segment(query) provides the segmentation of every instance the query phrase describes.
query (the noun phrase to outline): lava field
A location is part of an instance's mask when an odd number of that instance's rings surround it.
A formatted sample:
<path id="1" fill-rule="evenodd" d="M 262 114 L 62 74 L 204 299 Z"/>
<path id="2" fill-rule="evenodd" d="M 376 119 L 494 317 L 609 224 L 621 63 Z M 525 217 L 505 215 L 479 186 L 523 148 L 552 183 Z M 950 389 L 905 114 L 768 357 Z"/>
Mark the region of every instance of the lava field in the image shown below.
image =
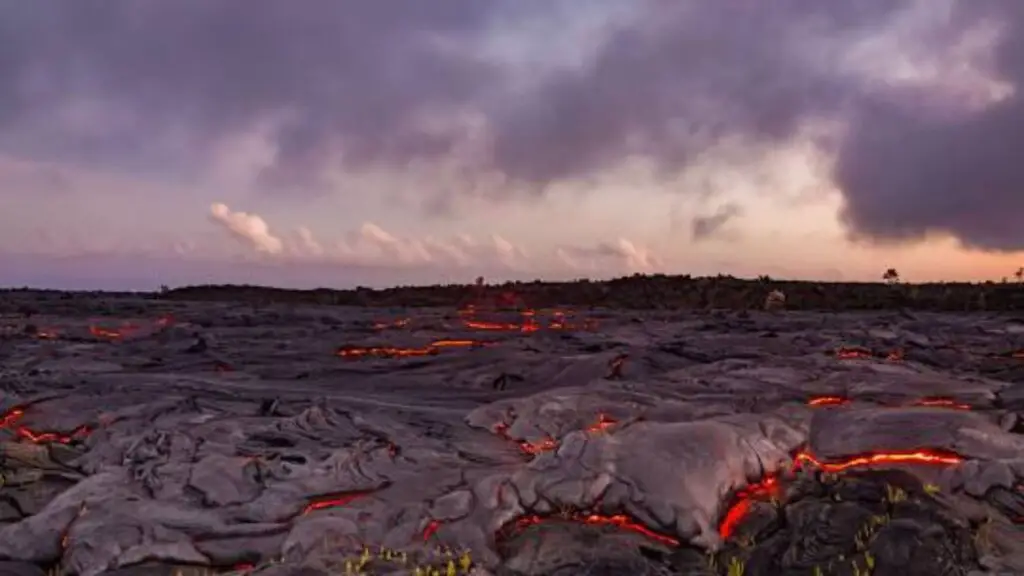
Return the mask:
<path id="1" fill-rule="evenodd" d="M 863 312 L 859 313 L 456 309 L 376 309 L 335 306 L 208 303 L 99 295 L 36 300 L 31 314 L 4 314 L 0 327 L 0 574 L 136 575 L 151 574 L 504 574 L 508 575 L 635 574 L 757 576 L 1024 574 L 1024 322 L 998 313 Z"/>

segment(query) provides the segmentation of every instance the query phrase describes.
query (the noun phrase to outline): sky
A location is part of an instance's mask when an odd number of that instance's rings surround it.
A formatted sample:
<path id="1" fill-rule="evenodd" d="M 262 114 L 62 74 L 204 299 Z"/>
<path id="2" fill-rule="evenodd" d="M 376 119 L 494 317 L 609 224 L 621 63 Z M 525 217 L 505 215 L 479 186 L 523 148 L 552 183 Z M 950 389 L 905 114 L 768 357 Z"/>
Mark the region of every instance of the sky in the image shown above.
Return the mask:
<path id="1" fill-rule="evenodd" d="M 293 287 L 340 287 L 509 280 L 601 278 L 640 273 L 757 276 L 820 280 L 877 280 L 890 267 L 908 281 L 1010 279 L 1024 260 L 1024 7 L 1020 0 L 863 0 L 854 3 L 811 0 L 436 0 L 37 0 L 0 3 L 0 286 L 141 290 L 200 283 L 249 283 Z"/>

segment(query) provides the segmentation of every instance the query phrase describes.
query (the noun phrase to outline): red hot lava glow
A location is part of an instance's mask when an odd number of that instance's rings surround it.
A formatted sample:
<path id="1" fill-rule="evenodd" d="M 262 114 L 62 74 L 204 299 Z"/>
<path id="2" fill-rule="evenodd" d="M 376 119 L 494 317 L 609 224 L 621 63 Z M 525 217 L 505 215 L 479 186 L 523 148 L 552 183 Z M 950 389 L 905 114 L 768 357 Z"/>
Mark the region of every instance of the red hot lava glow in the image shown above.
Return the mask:
<path id="1" fill-rule="evenodd" d="M 931 398 L 917 401 L 912 405 L 922 407 L 937 407 L 961 410 L 970 410 L 973 408 L 968 404 L 955 402 L 955 400 L 943 398 Z"/>
<path id="2" fill-rule="evenodd" d="M 725 513 L 719 525 L 719 533 L 722 539 L 728 539 L 733 535 L 739 525 L 751 511 L 754 502 L 765 499 L 778 494 L 780 486 L 777 478 L 772 475 L 757 483 L 750 485 L 736 493 L 734 497 L 734 503 Z"/>
<path id="3" fill-rule="evenodd" d="M 310 501 L 303 509 L 302 514 L 307 514 L 315 511 L 338 507 L 346 506 L 355 500 L 368 494 L 367 492 L 347 492 L 315 499 Z"/>
<path id="4" fill-rule="evenodd" d="M 347 346 L 337 350 L 337 356 L 349 359 L 360 359 L 369 357 L 384 358 L 422 357 L 436 355 L 443 349 L 458 348 L 477 348 L 492 345 L 492 342 L 465 339 L 461 340 L 449 339 L 444 339 L 435 341 L 424 347 L 416 347 L 404 348 L 388 346 Z"/>
<path id="5" fill-rule="evenodd" d="M 500 423 L 495 426 L 495 433 L 500 437 L 511 442 L 515 442 L 524 454 L 533 455 L 557 450 L 560 445 L 559 441 L 553 438 L 548 438 L 537 441 L 531 442 L 523 440 L 516 440 L 510 437 L 507 432 L 509 425 L 504 423 Z M 584 431 L 591 434 L 597 434 L 605 432 L 619 422 L 603 413 L 598 415 L 596 422 L 584 428 Z"/>
<path id="6" fill-rule="evenodd" d="M 808 464 L 826 472 L 835 473 L 858 467 L 881 466 L 903 464 L 918 464 L 947 466 L 960 464 L 964 458 L 954 454 L 928 450 L 904 452 L 884 452 L 855 457 L 835 462 L 822 462 L 806 451 L 801 451 L 793 458 L 797 467 Z"/>
<path id="7" fill-rule="evenodd" d="M 807 451 L 801 451 L 793 457 L 793 469 L 799 469 L 806 464 L 824 472 L 838 473 L 854 468 L 871 467 L 875 466 L 880 467 L 905 464 L 951 466 L 960 464 L 964 458 L 954 454 L 928 450 L 906 452 L 885 452 L 853 457 L 838 461 L 822 462 Z M 735 534 L 736 529 L 751 510 L 754 502 L 778 494 L 779 486 L 778 476 L 770 476 L 760 482 L 738 492 L 734 499 L 734 503 L 726 511 L 719 525 L 719 533 L 724 540 Z"/>
<path id="8" fill-rule="evenodd" d="M 825 396 L 821 397 L 816 397 L 811 399 L 806 403 L 810 406 L 836 406 L 849 404 L 849 400 L 845 398 L 836 396 Z"/>
<path id="9" fill-rule="evenodd" d="M 536 515 L 525 516 L 516 520 L 511 527 L 512 534 L 518 533 L 532 526 L 560 522 L 572 522 L 595 526 L 606 526 L 636 533 L 649 539 L 671 547 L 679 546 L 680 542 L 675 538 L 654 531 L 624 515 L 613 515 L 609 516 L 594 514 L 577 513 L 568 516 L 544 517 Z"/>
<path id="10" fill-rule="evenodd" d="M 92 431 L 86 426 L 81 426 L 69 433 L 53 432 L 38 432 L 24 426 L 15 425 L 24 415 L 24 409 L 15 408 L 0 416 L 0 429 L 13 429 L 17 437 L 39 444 L 46 443 L 52 443 L 69 444 L 86 436 Z"/>

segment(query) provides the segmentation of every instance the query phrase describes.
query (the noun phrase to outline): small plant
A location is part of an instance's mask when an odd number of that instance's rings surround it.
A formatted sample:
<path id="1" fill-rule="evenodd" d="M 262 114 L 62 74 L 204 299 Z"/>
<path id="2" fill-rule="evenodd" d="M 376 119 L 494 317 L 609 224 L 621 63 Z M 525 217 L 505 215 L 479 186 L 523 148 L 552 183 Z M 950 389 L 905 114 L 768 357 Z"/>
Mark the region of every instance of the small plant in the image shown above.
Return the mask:
<path id="1" fill-rule="evenodd" d="M 730 560 L 727 571 L 727 576 L 742 576 L 745 572 L 745 563 L 741 560 L 736 557 L 732 557 Z"/>
<path id="2" fill-rule="evenodd" d="M 894 504 L 905 501 L 908 497 L 906 492 L 901 488 L 886 484 L 886 499 L 890 504 Z"/>

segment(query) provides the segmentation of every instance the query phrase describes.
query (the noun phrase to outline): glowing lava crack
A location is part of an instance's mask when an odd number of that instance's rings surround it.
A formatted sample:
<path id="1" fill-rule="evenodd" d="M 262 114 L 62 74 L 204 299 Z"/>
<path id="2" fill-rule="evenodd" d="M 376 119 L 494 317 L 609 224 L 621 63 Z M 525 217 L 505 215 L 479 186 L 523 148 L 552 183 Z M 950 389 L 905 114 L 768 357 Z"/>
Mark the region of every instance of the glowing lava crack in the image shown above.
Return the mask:
<path id="1" fill-rule="evenodd" d="M 952 453 L 934 450 L 926 450 L 903 452 L 881 452 L 851 457 L 837 461 L 826 462 L 819 459 L 804 449 L 794 454 L 792 470 L 784 474 L 769 476 L 736 492 L 731 499 L 731 503 L 721 517 L 719 525 L 719 533 L 723 540 L 727 540 L 735 534 L 737 528 L 752 510 L 754 502 L 777 498 L 781 493 L 780 479 L 791 476 L 793 472 L 809 467 L 828 473 L 840 473 L 851 469 L 908 465 L 954 466 L 963 462 L 963 457 Z"/>
<path id="2" fill-rule="evenodd" d="M 0 416 L 0 429 L 13 429 L 16 436 L 34 443 L 53 443 L 68 444 L 86 437 L 92 430 L 87 426 L 80 426 L 69 433 L 55 432 L 43 432 L 35 431 L 25 426 L 18 426 L 17 423 L 25 414 L 23 409 L 15 408 Z"/>
<path id="3" fill-rule="evenodd" d="M 560 523 L 567 524 L 573 523 L 597 527 L 609 527 L 634 533 L 667 546 L 674 547 L 679 546 L 680 542 L 675 538 L 655 531 L 634 520 L 623 514 L 609 515 L 603 515 L 579 512 L 573 512 L 551 516 L 529 515 L 518 518 L 499 530 L 500 538 L 504 540 L 517 536 L 532 526 L 555 525 Z"/>
<path id="4" fill-rule="evenodd" d="M 439 354 L 442 349 L 463 348 L 478 348 L 493 345 L 493 342 L 470 340 L 443 339 L 435 341 L 424 347 L 411 347 L 407 348 L 387 346 L 346 346 L 341 348 L 336 352 L 337 356 L 352 360 L 366 358 L 398 358 L 431 356 Z"/>

